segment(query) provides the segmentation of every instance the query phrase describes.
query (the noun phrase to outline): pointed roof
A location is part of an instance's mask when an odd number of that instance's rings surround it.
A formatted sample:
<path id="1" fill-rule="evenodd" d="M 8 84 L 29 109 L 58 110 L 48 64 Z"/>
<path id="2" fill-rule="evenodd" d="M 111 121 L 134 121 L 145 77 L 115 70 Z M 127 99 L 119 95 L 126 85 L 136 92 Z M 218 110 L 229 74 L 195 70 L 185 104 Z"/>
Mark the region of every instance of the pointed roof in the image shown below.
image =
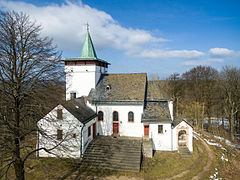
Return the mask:
<path id="1" fill-rule="evenodd" d="M 94 48 L 93 43 L 91 39 L 91 37 L 89 31 L 87 31 L 87 32 L 83 46 L 81 53 L 80 58 L 97 58 L 97 56 Z"/>
<path id="2" fill-rule="evenodd" d="M 83 46 L 80 56 L 81 57 L 71 58 L 66 58 L 62 61 L 87 61 L 85 60 L 92 61 L 99 61 L 110 65 L 110 63 L 108 63 L 108 62 L 98 58 L 97 57 L 93 43 L 88 29 L 87 28 L 87 32 Z"/>

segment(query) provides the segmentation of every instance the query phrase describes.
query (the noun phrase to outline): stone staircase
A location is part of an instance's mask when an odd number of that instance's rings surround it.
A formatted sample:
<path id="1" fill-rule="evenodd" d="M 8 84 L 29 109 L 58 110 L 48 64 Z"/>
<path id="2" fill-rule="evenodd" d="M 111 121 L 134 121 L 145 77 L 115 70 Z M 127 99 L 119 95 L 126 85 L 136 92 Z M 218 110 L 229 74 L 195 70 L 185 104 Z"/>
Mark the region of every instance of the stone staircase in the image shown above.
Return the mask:
<path id="1" fill-rule="evenodd" d="M 192 155 L 187 146 L 179 146 L 178 149 L 179 154 L 183 157 L 192 157 Z"/>
<path id="2" fill-rule="evenodd" d="M 124 171 L 133 171 L 138 172 L 140 171 L 141 159 L 142 154 L 141 151 L 141 140 L 137 139 L 134 139 L 126 137 L 99 136 L 98 136 L 90 143 L 85 152 L 83 158 L 81 162 L 81 167 L 92 167 L 110 169 Z"/>

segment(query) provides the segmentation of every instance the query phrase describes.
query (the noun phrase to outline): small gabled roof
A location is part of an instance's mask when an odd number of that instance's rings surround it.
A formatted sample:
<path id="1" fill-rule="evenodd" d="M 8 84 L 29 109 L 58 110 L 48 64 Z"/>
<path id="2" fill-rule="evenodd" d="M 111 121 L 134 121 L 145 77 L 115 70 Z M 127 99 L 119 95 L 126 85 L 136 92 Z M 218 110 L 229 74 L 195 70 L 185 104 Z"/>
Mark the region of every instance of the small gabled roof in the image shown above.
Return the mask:
<path id="1" fill-rule="evenodd" d="M 142 122 L 172 122 L 170 113 L 168 105 L 168 101 L 147 101 L 146 104 L 146 108 L 144 110 L 142 117 Z"/>
<path id="2" fill-rule="evenodd" d="M 90 36 L 89 31 L 87 31 L 87 32 L 83 46 L 80 56 L 80 58 L 97 58 L 97 56 L 94 48 L 93 43 Z"/>
<path id="3" fill-rule="evenodd" d="M 96 102 L 136 102 L 143 103 L 145 98 L 145 94 L 146 86 L 147 75 L 144 73 L 135 73 L 131 74 L 108 74 L 102 75 L 102 76 L 99 82 L 96 87 L 96 88 L 91 90 L 88 97 L 89 101 Z"/>
<path id="4" fill-rule="evenodd" d="M 184 119 L 180 118 L 175 118 L 173 122 L 173 126 L 174 128 L 183 121 L 187 124 L 193 128 L 193 127 L 189 122 Z"/>
<path id="5" fill-rule="evenodd" d="M 79 97 L 81 98 L 78 98 L 63 102 L 62 105 L 66 110 L 67 110 L 76 118 L 81 122 L 84 124 L 85 124 L 97 116 L 97 115 L 92 109 L 88 107 L 85 103 L 84 97 Z"/>

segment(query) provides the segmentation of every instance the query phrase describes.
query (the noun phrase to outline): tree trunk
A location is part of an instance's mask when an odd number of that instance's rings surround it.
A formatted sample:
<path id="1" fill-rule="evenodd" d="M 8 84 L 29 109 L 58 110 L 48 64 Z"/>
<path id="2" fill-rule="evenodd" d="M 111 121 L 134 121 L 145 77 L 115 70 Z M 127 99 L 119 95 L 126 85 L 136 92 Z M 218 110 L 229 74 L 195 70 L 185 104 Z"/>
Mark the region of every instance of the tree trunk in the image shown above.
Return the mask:
<path id="1" fill-rule="evenodd" d="M 208 116 L 208 122 L 207 131 L 209 132 L 211 128 L 211 117 Z"/>
<path id="2" fill-rule="evenodd" d="M 202 107 L 202 111 L 201 115 L 203 120 L 202 121 L 202 131 L 204 128 L 204 116 L 205 108 L 205 104 L 203 102 Z"/>
<path id="3" fill-rule="evenodd" d="M 15 173 L 16 177 L 17 180 L 24 180 L 25 179 L 24 174 L 25 174 L 24 169 L 24 164 L 20 158 L 17 158 L 15 163 L 14 164 Z"/>
<path id="4" fill-rule="evenodd" d="M 224 120 L 223 116 L 222 119 L 222 128 L 225 129 Z"/>
<path id="5" fill-rule="evenodd" d="M 15 134 L 15 149 L 13 153 L 14 161 L 15 159 L 14 166 L 16 178 L 18 180 L 23 180 L 25 179 L 24 174 L 25 174 L 24 169 L 24 163 L 21 158 L 21 150 L 20 145 L 21 147 L 20 136 L 20 101 L 18 97 L 15 97 L 15 123 L 16 121 L 15 127 L 15 131 L 14 136 Z"/>
<path id="6" fill-rule="evenodd" d="M 176 117 L 178 117 L 179 116 L 178 111 L 178 103 L 179 105 L 178 101 L 179 101 L 177 97 L 176 102 Z"/>
<path id="7" fill-rule="evenodd" d="M 231 114 L 230 123 L 230 128 L 231 138 L 233 142 L 234 140 L 234 119 L 233 110 L 231 110 Z"/>

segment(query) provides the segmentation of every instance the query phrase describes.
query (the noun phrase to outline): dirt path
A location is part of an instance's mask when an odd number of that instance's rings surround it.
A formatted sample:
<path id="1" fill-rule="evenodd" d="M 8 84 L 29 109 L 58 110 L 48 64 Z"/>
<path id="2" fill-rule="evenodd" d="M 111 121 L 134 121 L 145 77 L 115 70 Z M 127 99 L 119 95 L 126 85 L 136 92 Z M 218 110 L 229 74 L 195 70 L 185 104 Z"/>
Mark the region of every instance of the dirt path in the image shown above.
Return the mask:
<path id="1" fill-rule="evenodd" d="M 213 158 L 214 160 L 214 155 L 212 151 L 203 139 L 198 136 L 198 140 L 199 138 L 201 142 L 204 146 L 206 150 L 208 155 L 208 159 L 207 163 L 201 172 L 200 172 L 195 176 L 191 179 L 193 180 L 196 180 L 201 179 L 202 176 L 207 172 L 208 172 L 212 164 Z M 202 148 L 197 144 L 197 146 L 200 156 L 198 159 L 198 161 L 196 161 L 191 169 L 187 170 L 184 171 L 179 174 L 176 175 L 170 178 L 167 178 L 167 180 L 171 180 L 183 177 L 187 174 L 191 172 L 191 170 L 195 168 L 199 163 L 200 160 L 201 162 L 201 159 L 203 152 Z"/>
<path id="2" fill-rule="evenodd" d="M 207 163 L 201 172 L 200 172 L 195 176 L 191 179 L 193 180 L 197 180 L 202 178 L 201 177 L 207 173 L 210 169 L 211 166 L 214 159 L 214 155 L 213 152 L 204 140 L 198 136 L 198 137 L 202 142 L 202 143 L 204 146 L 208 154 L 208 159 Z"/>

